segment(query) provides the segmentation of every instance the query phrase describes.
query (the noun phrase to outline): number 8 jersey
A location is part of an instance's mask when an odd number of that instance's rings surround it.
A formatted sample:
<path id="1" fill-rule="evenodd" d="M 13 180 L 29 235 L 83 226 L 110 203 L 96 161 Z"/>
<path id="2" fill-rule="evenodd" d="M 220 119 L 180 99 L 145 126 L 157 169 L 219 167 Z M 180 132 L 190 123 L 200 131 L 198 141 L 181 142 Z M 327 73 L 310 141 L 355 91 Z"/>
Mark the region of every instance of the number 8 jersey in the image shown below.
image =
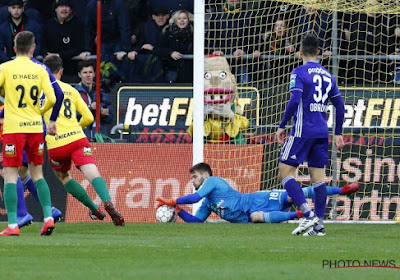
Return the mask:
<path id="1" fill-rule="evenodd" d="M 82 129 L 92 123 L 94 119 L 93 115 L 77 90 L 68 84 L 57 80 L 58 83 L 64 94 L 64 99 L 56 122 L 57 128 L 57 135 L 54 136 L 50 135 L 46 135 L 46 140 L 48 149 L 51 149 L 67 145 L 75 141 L 86 137 Z M 46 124 L 48 124 L 52 111 L 50 110 L 45 113 L 44 117 Z M 79 122 L 78 122 L 76 114 L 77 110 L 82 116 Z"/>
<path id="2" fill-rule="evenodd" d="M 0 86 L 3 86 L 5 91 L 5 107 L 4 134 L 19 133 L 42 133 L 43 129 L 42 114 L 51 108 L 56 103 L 56 97 L 46 69 L 36 63 L 31 61 L 29 57 L 20 56 L 13 60 L 0 65 Z M 41 109 L 39 100 L 42 90 L 46 96 L 46 103 Z"/>
<path id="3" fill-rule="evenodd" d="M 294 99 L 300 99 L 297 108 L 294 113 L 293 129 L 292 130 L 291 135 L 295 137 L 310 138 L 328 138 L 329 134 L 327 124 L 327 118 L 326 114 L 328 101 L 333 98 L 342 96 L 336 84 L 335 78 L 322 66 L 316 62 L 308 62 L 303 65 L 296 68 L 291 73 L 289 90 L 290 90 Z"/>

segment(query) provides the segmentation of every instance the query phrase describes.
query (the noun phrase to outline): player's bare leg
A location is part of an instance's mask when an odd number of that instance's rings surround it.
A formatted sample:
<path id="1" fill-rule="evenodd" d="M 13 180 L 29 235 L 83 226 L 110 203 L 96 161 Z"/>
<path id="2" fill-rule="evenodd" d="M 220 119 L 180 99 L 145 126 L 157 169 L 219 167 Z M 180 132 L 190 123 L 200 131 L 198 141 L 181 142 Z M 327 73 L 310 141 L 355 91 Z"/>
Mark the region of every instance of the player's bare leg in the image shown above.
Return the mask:
<path id="1" fill-rule="evenodd" d="M 118 226 L 122 226 L 125 224 L 123 216 L 121 214 L 113 204 L 111 201 L 111 198 L 109 194 L 107 184 L 101 176 L 98 170 L 96 165 L 92 163 L 81 166 L 80 165 L 80 169 L 86 178 L 93 186 L 96 192 L 99 196 L 104 204 L 105 209 L 113 220 L 114 225 Z"/>

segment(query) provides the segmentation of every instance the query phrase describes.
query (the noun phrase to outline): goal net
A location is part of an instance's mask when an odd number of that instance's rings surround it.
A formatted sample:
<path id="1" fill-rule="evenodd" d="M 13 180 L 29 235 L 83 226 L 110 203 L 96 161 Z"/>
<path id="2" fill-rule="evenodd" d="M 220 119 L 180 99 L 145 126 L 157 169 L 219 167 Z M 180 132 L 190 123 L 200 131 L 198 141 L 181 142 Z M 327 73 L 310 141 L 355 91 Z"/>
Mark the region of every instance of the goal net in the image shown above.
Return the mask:
<path id="1" fill-rule="evenodd" d="M 329 196 L 326 217 L 331 220 L 366 221 L 390 221 L 400 216 L 400 149 L 399 128 L 400 106 L 399 38 L 400 32 L 399 7 L 397 1 L 348 0 L 316 1 L 312 0 L 262 1 L 229 0 L 225 1 L 207 1 L 204 55 L 218 54 L 223 56 L 205 58 L 205 132 L 204 161 L 210 163 L 215 175 L 223 177 L 235 188 L 242 192 L 249 192 L 282 188 L 278 178 L 278 164 L 281 148 L 276 142 L 275 133 L 290 97 L 288 93 L 290 72 L 302 63 L 297 54 L 302 36 L 308 32 L 314 32 L 320 40 L 320 61 L 337 79 L 345 104 L 345 120 L 343 133 L 346 145 L 342 151 L 330 150 L 331 159 L 326 169 L 326 181 L 328 185 L 342 187 L 346 184 L 355 182 L 359 184 L 359 190 L 356 194 Z M 191 137 L 185 132 L 192 122 L 194 107 L 191 87 L 139 86 L 121 87 L 117 94 L 117 125 L 127 125 L 138 134 L 129 133 L 128 143 L 93 143 L 92 148 L 100 173 L 108 185 L 111 199 L 124 216 L 127 222 L 155 222 L 156 197 L 173 198 L 193 193 L 188 170 L 192 165 L 192 152 Z M 51 189 L 52 203 L 63 212 L 65 222 L 89 222 L 88 209 L 67 193 L 64 187 L 55 176 L 46 157 L 44 175 Z M 80 171 L 73 167 L 70 173 L 85 189 L 94 202 L 104 209 L 99 196 Z M 36 199 L 26 191 L 28 212 L 39 222 L 42 218 L 42 211 Z M 296 178 L 304 186 L 311 185 L 306 165 L 301 165 L 296 173 Z M 334 112 L 331 104 L 327 110 L 329 128 L 334 126 Z M 0 191 L 0 221 L 6 221 L 6 212 Z M 112 222 L 107 216 L 104 221 Z M 0 190 L 3 185 L 0 177 Z"/>
<path id="2" fill-rule="evenodd" d="M 359 190 L 356 194 L 328 197 L 327 218 L 339 220 L 391 220 L 400 215 L 399 179 L 400 173 L 399 120 L 400 112 L 399 71 L 397 73 L 400 32 L 399 6 L 396 1 L 359 0 L 327 1 L 238 1 L 214 2 L 206 5 L 205 55 L 216 54 L 226 57 L 236 78 L 238 99 L 235 105 L 241 105 L 242 115 L 249 120 L 249 126 L 233 135 L 216 141 L 208 136 L 205 147 L 205 158 L 216 170 L 216 175 L 228 177 L 241 191 L 249 192 L 261 189 L 281 188 L 278 177 L 278 161 L 281 149 L 275 140 L 275 132 L 291 94 L 288 92 L 290 72 L 302 63 L 298 55 L 300 40 L 308 32 L 313 32 L 320 40 L 320 63 L 336 76 L 345 104 L 345 120 L 343 132 L 346 145 L 340 153 L 331 149 L 331 159 L 326 171 L 327 185 L 340 187 L 353 182 L 359 183 Z M 298 168 L 295 178 L 305 186 L 310 185 L 310 178 L 305 165 Z M 334 126 L 334 112 L 331 104 L 327 111 L 329 128 Z M 216 129 L 227 135 L 226 123 L 222 122 Z M 216 146 L 210 142 L 223 142 Z"/>

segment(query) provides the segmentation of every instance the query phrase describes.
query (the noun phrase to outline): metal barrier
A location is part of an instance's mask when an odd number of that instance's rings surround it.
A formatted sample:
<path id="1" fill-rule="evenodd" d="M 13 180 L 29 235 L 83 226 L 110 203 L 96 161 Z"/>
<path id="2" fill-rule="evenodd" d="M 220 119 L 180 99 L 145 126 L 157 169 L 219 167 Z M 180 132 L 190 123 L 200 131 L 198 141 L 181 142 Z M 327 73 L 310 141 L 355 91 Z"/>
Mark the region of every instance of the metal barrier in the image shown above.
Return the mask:
<path id="1" fill-rule="evenodd" d="M 349 60 L 352 59 L 380 60 L 400 61 L 400 54 L 395 54 L 393 55 L 339 55 L 321 56 L 317 57 L 320 59 L 325 58 Z M 298 60 L 299 58 L 294 55 L 261 55 L 257 58 L 250 54 L 248 55 L 240 56 L 228 55 L 224 55 L 225 58 L 230 59 L 240 59 L 247 60 L 260 59 L 264 60 L 279 59 L 285 59 Z M 181 59 L 191 60 L 194 56 L 191 54 L 183 54 Z M 85 59 L 90 60 L 94 60 L 98 57 L 95 55 L 90 55 Z M 71 60 L 81 60 L 80 56 L 74 56 Z M 36 59 L 43 60 L 43 56 L 37 56 Z"/>

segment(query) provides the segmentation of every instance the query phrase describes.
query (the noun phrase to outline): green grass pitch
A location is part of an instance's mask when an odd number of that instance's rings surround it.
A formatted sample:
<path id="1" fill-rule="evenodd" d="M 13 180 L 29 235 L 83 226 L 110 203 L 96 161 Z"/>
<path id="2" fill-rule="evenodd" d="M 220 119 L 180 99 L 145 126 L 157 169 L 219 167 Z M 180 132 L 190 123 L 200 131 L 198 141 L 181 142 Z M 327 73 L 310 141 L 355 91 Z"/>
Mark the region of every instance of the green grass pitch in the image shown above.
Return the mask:
<path id="1" fill-rule="evenodd" d="M 116 227 L 109 223 L 84 223 L 74 224 L 58 223 L 52 236 L 44 237 L 39 236 L 40 222 L 31 226 L 22 228 L 20 237 L 0 237 L 0 271 L 1 279 L 97 279 L 237 279 L 400 279 L 400 269 L 384 268 L 345 268 L 335 269 L 323 268 L 323 260 L 367 260 L 394 260 L 396 266 L 400 266 L 399 224 L 384 225 L 350 224 L 326 224 L 327 237 L 315 237 L 290 236 L 296 224 L 215 224 L 211 223 L 201 224 L 128 224 L 124 227 Z M 0 226 L 5 227 L 3 222 Z"/>

